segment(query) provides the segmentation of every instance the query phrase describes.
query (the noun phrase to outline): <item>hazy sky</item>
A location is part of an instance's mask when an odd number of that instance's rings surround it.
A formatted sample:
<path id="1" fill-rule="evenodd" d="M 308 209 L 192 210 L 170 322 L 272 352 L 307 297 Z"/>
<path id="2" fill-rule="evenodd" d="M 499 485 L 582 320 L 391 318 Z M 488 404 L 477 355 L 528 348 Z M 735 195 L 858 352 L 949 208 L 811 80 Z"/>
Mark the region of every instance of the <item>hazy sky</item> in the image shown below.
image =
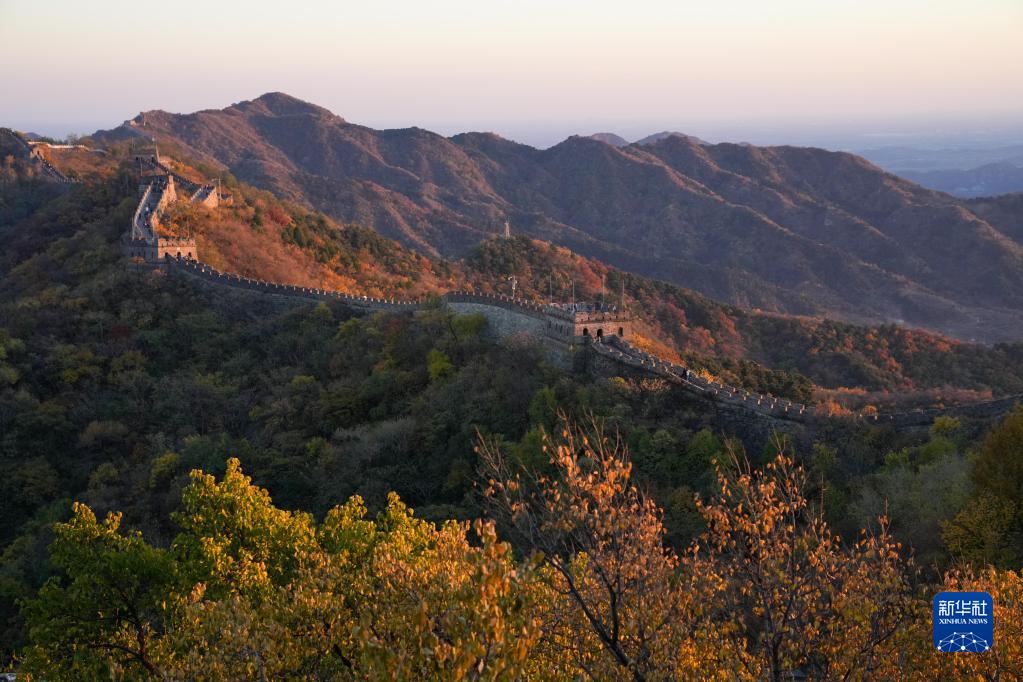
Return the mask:
<path id="1" fill-rule="evenodd" d="M 0 124 L 55 134 L 113 126 L 143 110 L 158 108 L 178 112 L 220 107 L 276 89 L 321 104 L 349 120 L 377 127 L 418 125 L 447 133 L 468 129 L 492 130 L 538 144 L 554 141 L 561 133 L 612 130 L 635 135 L 666 128 L 699 131 L 816 127 L 882 131 L 922 125 L 985 125 L 1023 120 L 1023 0 L 790 0 L 630 1 L 487 0 L 237 1 L 149 3 L 108 0 L 0 0 Z"/>

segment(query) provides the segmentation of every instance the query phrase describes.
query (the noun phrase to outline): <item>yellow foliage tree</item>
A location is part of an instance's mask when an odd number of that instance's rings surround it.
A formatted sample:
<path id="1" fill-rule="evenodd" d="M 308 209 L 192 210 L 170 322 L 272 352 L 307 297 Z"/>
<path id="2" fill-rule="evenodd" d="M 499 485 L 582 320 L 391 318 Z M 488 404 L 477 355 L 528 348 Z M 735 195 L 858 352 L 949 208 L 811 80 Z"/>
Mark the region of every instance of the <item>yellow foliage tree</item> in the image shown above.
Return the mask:
<path id="1" fill-rule="evenodd" d="M 940 591 L 983 591 L 991 594 L 994 606 L 994 640 L 991 650 L 981 653 L 946 653 L 935 650 L 931 644 L 931 603 L 924 600 L 919 606 L 915 637 L 909 640 L 917 644 L 906 667 L 913 671 L 916 678 L 924 680 L 975 680 L 980 681 L 1023 680 L 1023 578 L 1018 571 L 1000 571 L 990 566 L 978 571 L 968 568 L 953 569 L 946 574 Z"/>
<path id="2" fill-rule="evenodd" d="M 233 459 L 222 481 L 196 471 L 183 495 L 183 511 L 176 517 L 183 528 L 170 553 L 148 546 L 137 533 L 122 534 L 116 515 L 99 524 L 88 508 L 77 504 L 73 521 L 60 525 L 53 556 L 68 573 L 65 582 L 54 581 L 26 609 L 34 640 L 23 669 L 30 679 L 126 679 L 145 678 L 222 680 L 423 679 L 518 679 L 540 632 L 530 593 L 531 568 L 516 566 L 508 545 L 498 541 L 492 524 L 447 522 L 440 528 L 415 517 L 393 494 L 384 513 L 372 520 L 358 497 L 333 510 L 318 527 L 309 515 L 276 509 L 266 491 L 252 485 Z"/>
<path id="3" fill-rule="evenodd" d="M 543 435 L 554 474 L 540 475 L 514 468 L 496 445 L 481 439 L 478 449 L 489 483 L 487 495 L 517 542 L 530 551 L 540 565 L 544 632 L 540 656 L 544 666 L 537 677 L 565 676 L 573 679 L 581 672 L 594 679 L 665 679 L 696 675 L 701 657 L 700 644 L 688 636 L 689 595 L 681 587 L 677 555 L 665 546 L 661 513 L 652 500 L 630 483 L 631 465 L 621 441 L 608 439 L 596 421 L 585 431 L 566 423 L 558 443 Z"/>
<path id="4" fill-rule="evenodd" d="M 865 537 L 848 549 L 828 527 L 819 511 L 810 508 L 805 495 L 806 473 L 782 452 L 758 472 L 733 455 L 729 470 L 718 470 L 719 495 L 712 503 L 696 502 L 708 525 L 708 531 L 684 558 L 683 567 L 691 582 L 690 592 L 699 595 L 699 638 L 715 642 L 717 665 L 743 679 L 781 680 L 803 675 L 815 679 L 846 679 L 859 676 L 882 679 L 898 674 L 898 653 L 910 631 L 913 597 L 897 544 L 888 536 L 886 520 L 882 519 L 880 535 Z"/>

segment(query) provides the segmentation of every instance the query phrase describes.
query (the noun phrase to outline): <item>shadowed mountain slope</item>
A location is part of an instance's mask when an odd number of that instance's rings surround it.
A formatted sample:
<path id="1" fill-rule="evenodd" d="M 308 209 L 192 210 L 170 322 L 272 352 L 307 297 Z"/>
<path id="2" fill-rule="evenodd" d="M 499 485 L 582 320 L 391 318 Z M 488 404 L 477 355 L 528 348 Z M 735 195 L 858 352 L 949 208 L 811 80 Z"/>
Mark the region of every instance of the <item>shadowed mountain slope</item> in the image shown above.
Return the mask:
<path id="1" fill-rule="evenodd" d="M 242 179 L 346 221 L 366 225 L 428 255 L 458 256 L 509 220 L 514 230 L 554 242 L 636 273 L 675 282 L 734 305 L 795 314 L 826 315 L 856 322 L 896 322 L 925 327 L 966 339 L 1002 340 L 1023 337 L 1023 247 L 999 228 L 1019 218 L 1001 216 L 995 226 L 974 205 L 902 180 L 853 155 L 808 148 L 703 143 L 680 134 L 620 147 L 592 138 L 574 137 L 543 151 L 482 132 L 446 138 L 417 128 L 379 131 L 349 123 L 321 108 L 276 92 L 229 108 L 183 115 L 149 111 L 119 130 L 96 135 L 122 136 L 127 131 L 181 144 L 188 152 L 223 167 Z"/>

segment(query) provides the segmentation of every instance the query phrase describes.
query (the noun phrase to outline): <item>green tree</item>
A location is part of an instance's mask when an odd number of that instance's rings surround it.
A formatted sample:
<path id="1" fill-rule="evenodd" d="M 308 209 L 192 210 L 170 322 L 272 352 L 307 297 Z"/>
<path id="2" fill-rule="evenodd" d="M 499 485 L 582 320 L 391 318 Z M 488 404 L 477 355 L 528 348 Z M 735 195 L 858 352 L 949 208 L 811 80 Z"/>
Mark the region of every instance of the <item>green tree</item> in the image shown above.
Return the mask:
<path id="1" fill-rule="evenodd" d="M 972 478 L 979 489 L 1012 502 L 1018 506 L 1023 502 L 1023 456 L 1019 456 L 1023 449 L 1023 406 L 1017 406 L 996 426 L 988 433 L 973 464 Z"/>
<path id="2" fill-rule="evenodd" d="M 155 642 L 166 630 L 167 601 L 174 578 L 174 566 L 168 554 L 147 544 L 138 532 L 121 532 L 119 514 L 111 513 L 101 523 L 87 506 L 75 503 L 71 520 L 55 526 L 55 539 L 51 547 L 51 560 L 65 575 L 46 582 L 36 598 L 27 602 L 23 611 L 32 643 L 26 652 L 24 670 L 50 680 L 75 680 L 108 678 L 115 674 L 134 677 L 143 672 L 156 676 L 159 670 L 154 650 Z"/>
<path id="3" fill-rule="evenodd" d="M 454 366 L 447 355 L 444 352 L 437 349 L 431 349 L 427 356 L 427 366 L 430 378 L 433 382 L 451 374 L 454 370 Z"/>
<path id="4" fill-rule="evenodd" d="M 182 494 L 182 509 L 173 516 L 183 530 L 174 541 L 173 550 L 191 582 L 204 584 L 205 595 L 216 597 L 238 593 L 253 598 L 264 596 L 274 587 L 285 584 L 294 577 L 302 556 L 315 548 L 315 527 L 310 514 L 281 510 L 274 506 L 268 492 L 251 484 L 251 478 L 243 474 L 238 459 L 231 458 L 221 482 L 200 471 L 192 471 L 191 481 Z"/>

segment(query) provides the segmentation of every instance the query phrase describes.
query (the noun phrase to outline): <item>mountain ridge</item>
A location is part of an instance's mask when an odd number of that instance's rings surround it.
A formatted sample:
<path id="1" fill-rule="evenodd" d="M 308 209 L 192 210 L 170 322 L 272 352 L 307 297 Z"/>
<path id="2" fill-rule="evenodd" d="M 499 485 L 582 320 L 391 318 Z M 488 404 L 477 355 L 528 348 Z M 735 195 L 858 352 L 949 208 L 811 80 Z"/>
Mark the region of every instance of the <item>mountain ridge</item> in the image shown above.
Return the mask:
<path id="1" fill-rule="evenodd" d="M 779 312 L 829 316 L 856 322 L 896 322 L 933 329 L 965 339 L 1001 340 L 1023 337 L 1023 249 L 1015 236 L 1003 233 L 972 210 L 970 204 L 905 181 L 852 154 L 799 147 L 762 147 L 728 143 L 712 145 L 676 133 L 651 142 L 618 147 L 597 139 L 575 136 L 543 151 L 482 132 L 446 137 L 417 128 L 378 131 L 348 122 L 326 110 L 279 93 L 268 94 L 227 108 L 183 115 L 149 111 L 135 120 L 136 132 L 178 144 L 247 181 L 342 220 L 366 225 L 430 256 L 458 256 L 509 221 L 516 231 L 558 243 L 641 274 L 669 280 L 729 303 Z"/>

